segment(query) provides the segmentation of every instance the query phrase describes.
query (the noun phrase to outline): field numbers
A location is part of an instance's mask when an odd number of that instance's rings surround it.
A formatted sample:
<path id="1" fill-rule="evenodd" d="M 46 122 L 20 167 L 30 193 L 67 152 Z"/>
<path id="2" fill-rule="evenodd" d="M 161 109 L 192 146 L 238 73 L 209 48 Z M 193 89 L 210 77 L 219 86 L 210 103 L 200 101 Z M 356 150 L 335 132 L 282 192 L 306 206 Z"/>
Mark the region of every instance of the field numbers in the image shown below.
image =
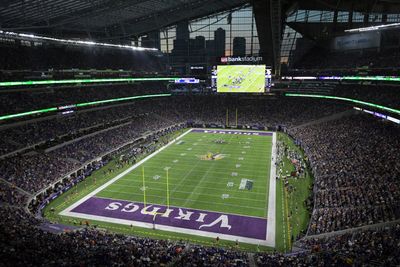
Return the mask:
<path id="1" fill-rule="evenodd" d="M 221 197 L 222 199 L 226 199 L 229 198 L 229 194 L 222 194 Z"/>

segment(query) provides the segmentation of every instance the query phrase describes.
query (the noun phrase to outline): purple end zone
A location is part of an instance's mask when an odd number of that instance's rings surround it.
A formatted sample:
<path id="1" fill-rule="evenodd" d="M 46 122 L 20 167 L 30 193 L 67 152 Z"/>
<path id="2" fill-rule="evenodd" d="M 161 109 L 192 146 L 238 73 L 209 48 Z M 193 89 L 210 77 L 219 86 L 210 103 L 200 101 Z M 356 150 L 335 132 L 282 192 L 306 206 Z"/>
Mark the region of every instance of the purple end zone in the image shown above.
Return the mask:
<path id="1" fill-rule="evenodd" d="M 249 131 L 231 130 L 222 130 L 224 129 L 219 130 L 215 130 L 199 129 L 192 129 L 191 132 L 198 133 L 202 133 L 221 134 L 229 134 L 246 135 L 265 136 L 271 136 L 274 134 L 271 132 L 267 132 L 253 131 Z"/>
<path id="2" fill-rule="evenodd" d="M 145 209 L 143 203 L 134 202 L 95 197 L 91 197 L 72 210 L 71 212 L 85 214 L 100 216 L 108 218 L 113 218 L 148 223 L 153 223 L 154 216 L 148 213 L 152 212 L 163 213 L 156 216 L 155 220 L 155 224 L 203 231 L 263 240 L 267 239 L 266 238 L 267 219 L 264 218 L 252 217 L 214 212 L 174 207 L 170 206 L 168 210 L 166 206 L 160 205 L 147 205 Z"/>

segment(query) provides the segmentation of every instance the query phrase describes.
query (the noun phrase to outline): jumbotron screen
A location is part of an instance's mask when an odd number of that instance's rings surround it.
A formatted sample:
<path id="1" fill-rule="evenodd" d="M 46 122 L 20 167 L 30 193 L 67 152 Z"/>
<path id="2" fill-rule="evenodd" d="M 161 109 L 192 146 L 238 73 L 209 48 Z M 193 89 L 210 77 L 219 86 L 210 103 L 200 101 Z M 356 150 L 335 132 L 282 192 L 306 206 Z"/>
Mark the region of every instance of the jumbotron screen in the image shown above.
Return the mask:
<path id="1" fill-rule="evenodd" d="M 218 93 L 261 93 L 265 92 L 266 86 L 266 65 L 218 65 L 217 68 L 216 78 L 217 90 Z"/>

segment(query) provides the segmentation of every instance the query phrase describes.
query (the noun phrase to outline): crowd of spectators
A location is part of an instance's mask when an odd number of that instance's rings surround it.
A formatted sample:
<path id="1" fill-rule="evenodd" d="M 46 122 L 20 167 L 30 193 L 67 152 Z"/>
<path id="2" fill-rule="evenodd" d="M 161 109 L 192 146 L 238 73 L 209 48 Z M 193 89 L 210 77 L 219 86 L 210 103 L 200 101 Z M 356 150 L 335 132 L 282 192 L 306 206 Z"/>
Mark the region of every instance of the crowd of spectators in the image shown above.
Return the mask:
<path id="1" fill-rule="evenodd" d="M 69 161 L 68 159 L 41 153 L 33 152 L 28 155 L 14 156 L 0 161 L 0 169 L 1 177 L 14 185 L 31 193 L 38 191 L 79 166 L 78 162 Z"/>
<path id="2" fill-rule="evenodd" d="M 336 96 L 346 97 L 363 101 L 372 102 L 372 103 L 386 106 L 397 109 L 400 109 L 400 87 L 391 85 L 376 85 L 354 84 L 342 84 L 336 87 L 332 94 Z"/>
<path id="3" fill-rule="evenodd" d="M 400 131 L 398 127 L 390 123 L 383 123 L 369 116 L 360 114 L 301 128 L 295 128 L 288 131 L 303 146 L 310 160 L 315 176 L 314 199 L 314 208 L 308 234 L 318 234 L 393 220 L 400 218 L 400 182 L 398 178 L 400 171 L 400 164 L 398 160 L 400 145 L 398 138 Z"/>
<path id="4" fill-rule="evenodd" d="M 118 148 L 128 142 L 132 141 L 142 135 L 142 134 L 171 126 L 171 122 L 163 120 L 152 115 L 142 115 L 134 118 L 125 124 L 98 132 L 74 142 L 69 143 L 46 153 L 39 151 L 32 151 L 22 155 L 18 155 L 0 160 L 0 172 L 3 178 L 21 188 L 29 192 L 34 193 L 85 163 L 110 151 Z"/>
<path id="5" fill-rule="evenodd" d="M 67 231 L 57 234 L 44 231 L 40 228 L 41 221 L 28 214 L 21 208 L 9 206 L 0 206 L 0 255 L 4 266 L 249 266 L 251 254 L 232 249 L 194 245 L 181 241 L 160 240 L 110 233 L 90 225 L 73 231 Z M 253 260 L 257 266 L 367 266 L 371 265 L 390 266 L 398 266 L 400 262 L 399 246 L 400 232 L 400 224 L 379 229 L 359 231 L 330 237 L 303 239 L 299 245 L 300 252 L 288 254 L 276 253 L 256 253 Z"/>
<path id="6" fill-rule="evenodd" d="M 178 244 L 167 241 L 143 238 L 131 237 L 94 230 L 89 228 L 77 231 L 55 234 L 43 231 L 38 227 L 40 222 L 27 214 L 21 208 L 7 207 L 0 207 L 0 214 L 2 218 L 0 224 L 0 252 L 3 266 L 123 266 L 164 266 L 169 263 L 177 256 L 184 247 Z"/>
<path id="7" fill-rule="evenodd" d="M 149 53 L 141 51 L 137 52 L 129 49 L 114 49 L 95 47 L 92 46 L 88 47 L 64 45 L 65 46 L 56 46 L 49 44 L 45 44 L 33 47 L 20 45 L 17 40 L 13 45 L 5 45 L 1 44 L 0 55 L 0 64 L 2 70 L 33 70 L 64 69 L 117 69 L 150 71 L 166 69 L 158 53 Z"/>
<path id="8" fill-rule="evenodd" d="M 25 148 L 42 144 L 51 140 L 53 144 L 62 142 L 66 140 L 80 137 L 102 129 L 124 123 L 141 114 L 155 114 L 162 117 L 166 120 L 174 123 L 184 121 L 189 121 L 200 124 L 211 123 L 218 125 L 224 125 L 226 121 L 226 109 L 230 110 L 229 121 L 231 125 L 236 124 L 235 111 L 238 110 L 238 125 L 250 125 L 256 127 L 276 127 L 280 125 L 290 126 L 302 123 L 312 119 L 328 115 L 346 109 L 346 107 L 323 102 L 318 103 L 314 100 L 300 99 L 281 99 L 257 98 L 241 100 L 215 96 L 199 96 L 195 97 L 183 96 L 173 96 L 175 97 L 155 100 L 143 100 L 128 105 L 111 107 L 104 109 L 81 112 L 65 115 L 59 114 L 46 119 L 3 127 L 0 131 L 0 156 Z"/>
<path id="9" fill-rule="evenodd" d="M 10 265 L 96 265 L 100 262 L 110 266 L 124 264 L 150 266 L 172 264 L 179 266 L 195 265 L 200 266 L 246 266 L 250 263 L 247 254 L 214 247 L 205 247 L 117 235 L 90 229 L 57 235 L 43 232 L 37 227 L 38 223 L 22 210 L 7 205 L 22 206 L 27 199 L 26 195 L 16 190 L 16 186 L 30 193 L 36 192 L 89 161 L 138 138 L 144 134 L 184 122 L 225 125 L 227 108 L 230 112 L 229 121 L 234 125 L 236 107 L 238 111 L 238 125 L 278 127 L 283 126 L 290 128 L 289 132 L 306 151 L 315 175 L 314 208 L 308 233 L 312 235 L 400 219 L 400 184 L 397 178 L 400 171 L 400 166 L 397 157 L 400 148 L 398 128 L 363 115 L 357 115 L 297 128 L 291 127 L 328 115 L 350 108 L 322 101 L 300 99 L 241 98 L 217 96 L 178 96 L 167 99 L 145 100 L 132 105 L 82 113 L 74 117 L 67 117 L 54 121 L 43 121 L 43 126 L 53 133 L 44 137 L 43 142 L 64 130 L 79 129 L 103 123 L 101 130 L 48 150 L 33 150 L 0 161 L 0 173 L 10 184 L 3 182 L 0 191 L 0 212 L 5 213 L 1 229 L 0 253 L 8 254 Z M 398 239 L 399 230 L 398 226 L 392 229 L 353 235 L 345 234 L 337 238 L 317 239 L 303 243 L 302 248 L 305 252 L 296 255 L 262 254 L 256 256 L 256 261 L 259 266 L 282 265 L 311 265 L 364 263 L 373 258 L 378 261 L 386 255 L 385 264 L 398 265 L 398 250 L 393 249 L 400 244 L 386 240 L 389 233 Z M 38 130 L 40 122 L 36 122 L 32 128 L 13 128 L 13 131 L 27 132 L 38 131 L 35 136 L 40 136 L 43 129 Z M 299 160 L 295 153 L 287 150 L 290 160 Z M 133 156 L 141 152 L 134 148 L 128 154 Z M 37 261 L 29 263 L 28 258 L 35 254 Z M 379 250 L 366 254 L 362 250 L 373 250 L 376 246 Z M 108 124 L 118 118 L 122 124 Z M 90 122 L 82 122 L 82 118 L 88 118 Z M 351 250 L 346 255 L 344 248 Z M 24 251 L 23 257 L 16 257 Z M 31 127 L 27 124 L 19 127 Z"/>
<path id="10" fill-rule="evenodd" d="M 256 127 L 268 127 L 275 128 L 280 126 L 289 127 L 302 124 L 308 121 L 326 116 L 349 109 L 349 107 L 332 103 L 328 101 L 324 101 L 311 99 L 296 99 L 276 97 L 272 98 L 268 96 L 241 97 L 218 95 L 212 96 L 196 96 L 192 97 L 186 96 L 178 96 L 159 103 L 157 109 L 163 110 L 161 115 L 167 118 L 183 118 L 195 124 L 211 124 L 223 126 L 227 123 L 231 126 L 235 125 Z"/>
<path id="11" fill-rule="evenodd" d="M 3 266 L 166 266 L 170 264 L 177 266 L 247 266 L 247 254 L 241 252 L 212 247 L 205 247 L 193 245 L 180 241 L 159 240 L 116 234 L 98 230 L 93 226 L 86 227 L 79 230 L 55 234 L 41 230 L 39 226 L 41 222 L 28 214 L 22 208 L 6 206 L 0 206 L 0 215 L 2 219 L 0 223 L 0 256 L 2 260 Z"/>
<path id="12" fill-rule="evenodd" d="M 5 204 L 9 205 L 22 206 L 26 204 L 28 200 L 28 194 L 17 189 L 15 186 L 0 179 L 0 206 L 4 205 Z"/>
<path id="13" fill-rule="evenodd" d="M 331 237 L 308 239 L 302 239 L 302 251 L 297 253 L 287 254 L 276 253 L 270 254 L 260 253 L 256 255 L 255 260 L 258 266 L 353 266 L 398 266 L 400 263 L 400 225 L 398 224 L 391 227 L 387 227 L 382 229 L 366 230 L 353 233 L 343 234 Z"/>
<path id="14" fill-rule="evenodd" d="M 244 266 L 248 266 L 248 257 L 247 253 L 242 252 L 234 250 L 228 250 L 223 248 L 198 246 L 191 245 L 187 249 L 182 255 L 175 263 L 176 266 L 210 266 L 208 267 L 215 266 L 221 267 L 230 266 L 238 266 L 236 267 Z"/>
<path id="15" fill-rule="evenodd" d="M 96 101 L 108 99 L 128 97 L 132 96 L 150 94 L 161 93 L 166 91 L 166 83 L 158 81 L 154 82 L 147 81 L 146 83 L 136 83 L 120 85 L 119 84 L 109 85 L 90 85 L 70 86 L 58 88 L 53 88 L 19 89 L 15 89 L 12 91 L 5 90 L 1 92 L 0 103 L 0 114 L 5 115 L 52 107 L 57 107 L 80 103 Z"/>

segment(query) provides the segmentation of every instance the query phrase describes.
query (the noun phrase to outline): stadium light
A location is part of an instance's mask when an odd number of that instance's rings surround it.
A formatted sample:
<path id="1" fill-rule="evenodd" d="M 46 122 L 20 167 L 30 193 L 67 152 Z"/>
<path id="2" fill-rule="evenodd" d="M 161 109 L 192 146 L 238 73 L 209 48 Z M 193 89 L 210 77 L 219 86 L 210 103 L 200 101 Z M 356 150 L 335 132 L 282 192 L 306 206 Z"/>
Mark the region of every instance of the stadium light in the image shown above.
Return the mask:
<path id="1" fill-rule="evenodd" d="M 388 107 L 381 105 L 363 101 L 349 98 L 333 96 L 325 95 L 307 94 L 287 93 L 286 92 L 285 96 L 292 97 L 306 97 L 313 98 L 330 99 L 339 100 L 358 104 L 376 108 L 394 113 L 399 114 L 400 114 L 400 110 Z"/>
<path id="2" fill-rule="evenodd" d="M 396 28 L 400 26 L 400 23 L 391 23 L 393 24 L 388 24 L 373 26 L 358 28 L 345 30 L 345 32 L 363 32 L 368 31 L 381 30 L 393 28 Z"/>
<path id="3" fill-rule="evenodd" d="M 25 81 L 16 81 L 4 82 L 0 82 L 0 87 L 22 86 L 35 85 L 39 85 L 60 84 L 64 84 L 87 83 L 92 83 L 115 82 L 124 82 L 147 81 L 173 81 L 176 79 L 180 79 L 178 78 L 172 77 L 170 78 L 113 78 L 91 79 L 79 79 L 57 80 L 47 80 Z"/>
<path id="4" fill-rule="evenodd" d="M 128 97 L 121 98 L 117 98 L 102 100 L 90 102 L 86 102 L 75 104 L 68 105 L 68 106 L 75 107 L 81 107 L 90 106 L 94 105 L 107 103 L 124 101 L 138 99 L 152 98 L 161 97 L 167 97 L 172 95 L 170 94 L 152 94 L 150 95 L 144 95 Z M 65 108 L 63 107 L 50 107 L 52 108 L 48 108 L 30 111 L 19 113 L 0 116 L 0 121 L 15 118 L 27 116 L 37 114 L 41 114 L 55 111 L 60 110 L 65 110 Z"/>
<path id="5" fill-rule="evenodd" d="M 48 41 L 58 42 L 61 43 L 75 45 L 82 45 L 95 46 L 111 48 L 117 48 L 128 49 L 136 51 L 158 51 L 158 49 L 156 48 L 147 48 L 127 45 L 123 45 L 107 43 L 103 43 L 90 41 L 77 40 L 69 39 L 65 39 L 57 38 L 42 36 L 31 34 L 20 33 L 5 31 L 0 30 L 0 34 L 2 34 L 6 36 L 7 37 L 15 37 L 19 38 L 28 39 Z"/>

